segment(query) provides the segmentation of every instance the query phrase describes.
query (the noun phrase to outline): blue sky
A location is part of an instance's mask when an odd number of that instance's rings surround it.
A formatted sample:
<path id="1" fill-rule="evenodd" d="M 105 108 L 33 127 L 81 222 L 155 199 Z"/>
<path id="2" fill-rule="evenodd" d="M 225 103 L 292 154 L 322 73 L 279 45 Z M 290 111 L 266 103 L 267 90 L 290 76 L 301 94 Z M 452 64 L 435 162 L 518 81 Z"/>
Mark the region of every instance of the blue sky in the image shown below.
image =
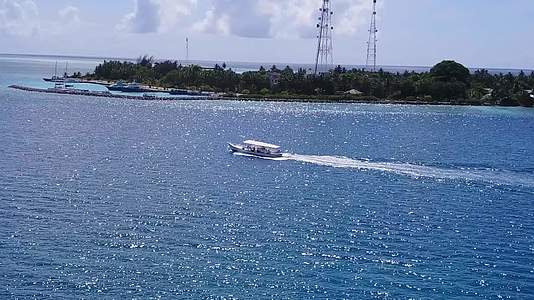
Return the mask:
<path id="1" fill-rule="evenodd" d="M 161 58 L 183 59 L 185 55 L 184 39 L 189 36 L 191 43 L 191 59 L 226 61 L 282 62 L 309 63 L 313 61 L 315 44 L 315 24 L 321 0 L 115 0 L 111 1 L 51 0 L 0 0 L 0 53 L 16 53 L 132 57 L 145 53 Z M 444 59 L 453 59 L 472 67 L 534 68 L 534 1 L 528 0 L 379 0 L 379 45 L 378 62 L 384 65 L 432 65 Z M 335 62 L 341 64 L 364 64 L 371 0 L 332 0 L 335 12 Z"/>

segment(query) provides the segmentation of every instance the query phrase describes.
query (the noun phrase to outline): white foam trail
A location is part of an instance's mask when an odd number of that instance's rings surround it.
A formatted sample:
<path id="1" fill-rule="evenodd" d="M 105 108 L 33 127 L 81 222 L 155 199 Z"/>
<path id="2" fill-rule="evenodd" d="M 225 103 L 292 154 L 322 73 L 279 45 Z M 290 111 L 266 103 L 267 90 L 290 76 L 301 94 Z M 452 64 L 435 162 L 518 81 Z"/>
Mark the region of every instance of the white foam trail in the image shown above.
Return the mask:
<path id="1" fill-rule="evenodd" d="M 424 177 L 440 179 L 478 181 L 501 185 L 520 185 L 530 187 L 534 187 L 534 174 L 526 174 L 510 171 L 502 171 L 486 169 L 450 169 L 403 163 L 373 162 L 353 159 L 345 157 L 329 156 L 318 156 L 291 154 L 285 154 L 284 158 L 295 161 L 339 168 L 352 168 L 362 170 L 373 170 L 394 173 L 414 177 Z"/>

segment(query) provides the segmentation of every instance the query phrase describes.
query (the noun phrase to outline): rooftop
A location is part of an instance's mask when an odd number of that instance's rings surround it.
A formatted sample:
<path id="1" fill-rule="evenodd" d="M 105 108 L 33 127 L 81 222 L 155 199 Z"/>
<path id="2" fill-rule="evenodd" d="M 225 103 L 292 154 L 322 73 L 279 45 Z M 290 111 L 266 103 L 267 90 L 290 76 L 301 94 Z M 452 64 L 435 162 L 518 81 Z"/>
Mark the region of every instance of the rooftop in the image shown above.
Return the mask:
<path id="1" fill-rule="evenodd" d="M 252 140 L 248 140 L 244 141 L 244 145 L 245 144 L 253 146 L 263 147 L 273 149 L 279 149 L 280 147 L 280 146 L 272 144 L 270 144 L 258 141 Z"/>

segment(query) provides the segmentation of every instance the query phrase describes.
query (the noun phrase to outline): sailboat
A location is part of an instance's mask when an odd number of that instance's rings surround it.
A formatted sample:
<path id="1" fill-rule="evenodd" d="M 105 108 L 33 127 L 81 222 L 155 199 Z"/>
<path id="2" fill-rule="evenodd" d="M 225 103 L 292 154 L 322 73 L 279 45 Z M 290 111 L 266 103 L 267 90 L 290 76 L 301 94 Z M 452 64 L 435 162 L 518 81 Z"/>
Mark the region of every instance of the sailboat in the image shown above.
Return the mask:
<path id="1" fill-rule="evenodd" d="M 56 60 L 55 66 L 55 70 L 54 75 L 50 78 L 43 78 L 44 81 L 49 82 L 64 82 L 64 77 L 61 77 L 57 75 L 58 67 L 58 63 Z"/>
<path id="2" fill-rule="evenodd" d="M 72 78 L 68 76 L 68 60 L 66 63 L 65 72 L 63 78 L 64 82 L 67 83 L 78 83 L 81 81 L 77 78 Z"/>
<path id="3" fill-rule="evenodd" d="M 68 62 L 66 62 L 65 71 L 63 76 L 61 77 L 57 75 L 58 71 L 58 63 L 56 60 L 55 67 L 55 71 L 53 76 L 49 78 L 43 78 L 43 80 L 47 82 L 64 83 L 75 83 L 79 82 L 79 80 L 75 78 L 69 78 L 68 75 Z"/>

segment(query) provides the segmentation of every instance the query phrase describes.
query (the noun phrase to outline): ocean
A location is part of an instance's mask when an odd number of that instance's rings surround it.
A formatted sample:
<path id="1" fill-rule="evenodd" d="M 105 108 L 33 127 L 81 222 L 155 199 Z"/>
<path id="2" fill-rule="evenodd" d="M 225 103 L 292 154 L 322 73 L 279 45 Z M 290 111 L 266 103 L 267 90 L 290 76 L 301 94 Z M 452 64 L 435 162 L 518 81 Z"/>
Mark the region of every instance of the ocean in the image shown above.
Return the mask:
<path id="1" fill-rule="evenodd" d="M 83 74 L 94 71 L 94 67 L 106 60 L 115 60 L 136 62 L 135 58 L 86 57 L 74 56 L 35 55 L 27 55 L 5 54 L 0 54 L 0 60 L 13 62 L 46 65 L 48 69 L 46 73 L 53 73 L 54 69 L 54 65 L 56 61 L 60 63 L 59 68 L 61 75 L 66 62 L 74 63 L 78 66 L 77 70 L 81 70 Z M 282 69 L 288 66 L 295 70 L 301 69 L 310 70 L 314 68 L 314 64 L 296 63 L 272 62 L 253 62 L 221 61 L 199 60 L 184 61 L 179 59 L 171 59 L 183 64 L 196 64 L 205 67 L 214 67 L 216 64 L 220 65 L 225 64 L 237 73 L 242 73 L 248 71 L 256 71 L 262 66 L 268 70 L 273 66 Z M 377 67 L 387 72 L 395 73 L 414 72 L 421 73 L 430 71 L 431 66 L 399 66 L 381 65 Z M 505 74 L 510 73 L 517 75 L 522 71 L 528 75 L 534 70 L 526 68 L 522 69 L 513 69 L 471 66 L 469 68 L 471 72 L 482 69 L 486 69 L 491 74 Z M 350 69 L 365 69 L 366 65 L 344 64 L 341 66 Z M 167 59 L 156 58 L 156 61 L 163 61 Z"/>
<path id="2" fill-rule="evenodd" d="M 227 299 L 534 299 L 534 109 L 525 108 L 245 102 L 233 101 L 141 101 L 32 93 L 7 89 L 8 84 L 43 85 L 41 78 L 51 75 L 56 60 L 0 59 L 0 216 L 0 299 L 52 298 Z M 288 153 L 281 159 L 259 159 L 231 154 L 226 144 L 252 138 L 278 144 Z M 94 68 L 94 61 L 70 61 L 69 70 L 87 72 Z"/>

